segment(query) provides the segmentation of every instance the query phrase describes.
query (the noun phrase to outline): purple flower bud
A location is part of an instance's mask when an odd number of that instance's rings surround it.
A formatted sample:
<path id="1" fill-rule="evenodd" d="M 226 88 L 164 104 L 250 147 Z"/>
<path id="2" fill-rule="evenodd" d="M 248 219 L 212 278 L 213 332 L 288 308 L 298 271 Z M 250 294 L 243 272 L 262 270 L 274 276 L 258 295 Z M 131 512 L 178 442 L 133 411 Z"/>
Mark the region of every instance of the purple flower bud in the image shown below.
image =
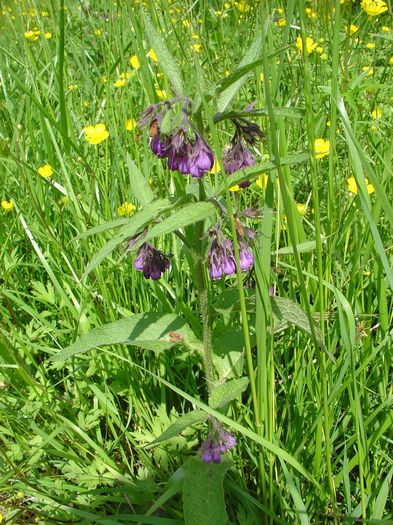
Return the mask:
<path id="1" fill-rule="evenodd" d="M 236 447 L 236 441 L 230 432 L 224 431 L 222 427 L 215 419 L 213 422 L 213 431 L 209 435 L 205 442 L 201 445 L 200 451 L 202 455 L 202 460 L 206 463 L 221 463 L 221 455 L 225 453 L 229 449 Z"/>
<path id="2" fill-rule="evenodd" d="M 149 242 L 145 242 L 139 249 L 137 256 L 134 262 L 135 269 L 143 272 L 145 278 L 150 278 L 154 280 L 158 280 L 161 277 L 162 273 L 170 267 L 168 256 L 153 247 Z"/>
<path id="3" fill-rule="evenodd" d="M 188 173 L 195 178 L 201 178 L 205 172 L 210 171 L 213 166 L 214 162 L 214 157 L 213 152 L 211 148 L 203 138 L 198 134 L 195 143 L 191 144 L 188 151 L 189 157 L 188 159 L 189 167 Z"/>
<path id="4" fill-rule="evenodd" d="M 236 273 L 236 266 L 233 251 L 233 246 L 231 241 L 223 235 L 218 226 L 211 229 L 210 233 L 213 237 L 211 245 L 208 253 L 209 275 L 213 280 L 217 280 L 221 278 L 223 274 L 230 275 Z"/>
<path id="5" fill-rule="evenodd" d="M 168 156 L 168 152 L 170 145 L 170 137 L 166 137 L 165 136 L 163 140 L 160 139 L 160 134 L 158 130 L 155 135 L 151 140 L 150 145 L 152 151 L 156 156 L 160 158 L 164 158 Z"/>
<path id="6" fill-rule="evenodd" d="M 252 267 L 254 263 L 254 257 L 252 252 L 247 242 L 243 237 L 239 241 L 239 253 L 240 265 L 242 272 L 246 271 Z"/>

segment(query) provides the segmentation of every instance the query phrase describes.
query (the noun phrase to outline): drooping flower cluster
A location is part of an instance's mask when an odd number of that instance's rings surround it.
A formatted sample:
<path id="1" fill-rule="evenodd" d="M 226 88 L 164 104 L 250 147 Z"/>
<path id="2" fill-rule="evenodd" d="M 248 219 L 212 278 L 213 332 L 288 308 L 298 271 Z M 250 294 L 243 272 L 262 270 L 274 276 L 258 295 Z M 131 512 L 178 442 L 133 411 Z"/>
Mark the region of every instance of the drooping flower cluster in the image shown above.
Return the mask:
<path id="1" fill-rule="evenodd" d="M 221 231 L 220 224 L 208 230 L 212 240 L 208 253 L 208 269 L 210 277 L 214 280 L 218 280 L 224 275 L 231 275 L 236 274 L 236 265 L 233 242 Z M 247 239 L 255 239 L 255 232 L 248 228 L 241 226 L 237 218 L 234 218 L 238 227 L 237 232 L 239 251 L 240 270 L 244 272 L 252 268 L 255 260 Z"/>
<path id="2" fill-rule="evenodd" d="M 143 272 L 144 277 L 148 279 L 159 280 L 164 271 L 170 268 L 169 256 L 158 250 L 149 242 L 144 242 L 140 247 L 138 251 L 137 256 L 134 262 L 134 266 L 136 270 Z M 126 252 L 131 251 L 133 247 L 140 238 L 145 232 L 136 236 L 135 236 L 128 241 Z"/>
<path id="3" fill-rule="evenodd" d="M 149 125 L 150 145 L 152 151 L 158 158 L 167 158 L 168 166 L 171 171 L 176 170 L 185 175 L 189 174 L 194 178 L 201 178 L 206 172 L 211 170 L 214 163 L 214 156 L 211 148 L 199 132 L 194 127 L 187 116 L 187 108 L 189 104 L 189 99 L 177 98 L 150 106 L 145 110 L 139 120 L 140 127 Z M 176 115 L 173 111 L 173 106 L 181 101 L 183 105 L 181 113 Z M 171 117 L 175 121 L 175 125 L 170 124 Z"/>
<path id="4" fill-rule="evenodd" d="M 221 455 L 225 453 L 228 450 L 236 446 L 236 440 L 230 432 L 224 430 L 217 420 L 213 419 L 213 427 L 212 431 L 200 448 L 202 459 L 204 463 L 221 463 Z"/>
<path id="5" fill-rule="evenodd" d="M 230 145 L 225 147 L 223 153 L 223 163 L 226 174 L 231 174 L 245 168 L 253 166 L 255 164 L 255 160 L 251 152 L 248 147 L 250 145 L 255 145 L 257 141 L 263 138 L 264 134 L 258 125 L 242 117 L 237 117 L 231 119 L 234 124 L 236 129 Z M 246 187 L 250 184 L 249 181 L 245 181 L 239 184 L 240 187 Z M 245 109 L 245 111 L 251 111 L 253 107 L 252 105 Z"/>

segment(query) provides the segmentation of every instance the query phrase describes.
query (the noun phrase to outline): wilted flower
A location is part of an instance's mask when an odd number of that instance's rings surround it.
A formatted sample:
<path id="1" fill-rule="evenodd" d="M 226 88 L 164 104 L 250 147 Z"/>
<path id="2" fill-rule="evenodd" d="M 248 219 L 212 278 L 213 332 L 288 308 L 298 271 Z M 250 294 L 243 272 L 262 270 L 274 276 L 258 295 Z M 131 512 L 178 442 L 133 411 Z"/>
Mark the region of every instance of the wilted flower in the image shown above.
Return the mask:
<path id="1" fill-rule="evenodd" d="M 134 262 L 134 266 L 138 271 L 142 271 L 145 278 L 150 278 L 157 281 L 165 270 L 169 269 L 170 265 L 169 260 L 167 255 L 153 247 L 149 242 L 145 242 L 139 249 L 137 256 Z"/>
<path id="2" fill-rule="evenodd" d="M 362 0 L 361 4 L 363 9 L 364 9 L 369 16 L 377 16 L 383 13 L 388 10 L 388 8 L 386 4 L 383 0 Z"/>
<path id="3" fill-rule="evenodd" d="M 220 424 L 213 418 L 213 429 L 201 447 L 200 450 L 203 462 L 208 463 L 212 462 L 217 463 L 221 463 L 221 455 L 225 453 L 228 450 L 236 446 L 236 440 L 230 432 L 224 430 Z"/>

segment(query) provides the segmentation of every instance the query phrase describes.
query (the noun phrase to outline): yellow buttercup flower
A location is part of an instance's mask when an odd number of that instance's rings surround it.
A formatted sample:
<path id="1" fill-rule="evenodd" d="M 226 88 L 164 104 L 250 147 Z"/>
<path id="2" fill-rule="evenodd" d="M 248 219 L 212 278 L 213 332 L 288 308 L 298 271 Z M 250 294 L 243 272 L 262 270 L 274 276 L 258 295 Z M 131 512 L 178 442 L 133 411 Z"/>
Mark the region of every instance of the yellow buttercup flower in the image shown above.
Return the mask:
<path id="1" fill-rule="evenodd" d="M 24 33 L 25 38 L 30 41 L 37 41 L 40 35 L 41 34 L 39 30 L 31 30 Z"/>
<path id="2" fill-rule="evenodd" d="M 184 19 L 183 21 L 182 19 L 182 25 L 187 29 L 189 28 L 191 24 L 188 20 Z"/>
<path id="3" fill-rule="evenodd" d="M 393 55 L 391 58 L 390 56 L 389 63 L 391 65 L 393 65 Z"/>
<path id="4" fill-rule="evenodd" d="M 356 195 L 358 194 L 358 188 L 357 186 L 355 177 L 351 176 L 353 177 L 348 178 L 347 181 L 347 187 L 348 191 Z M 371 184 L 367 178 L 365 178 L 366 189 L 367 189 L 368 194 L 372 194 L 375 190 L 373 185 Z"/>
<path id="5" fill-rule="evenodd" d="M 14 203 L 13 199 L 8 200 L 10 201 L 4 200 L 1 201 L 1 206 L 4 210 L 6 212 L 11 212 L 14 208 Z"/>
<path id="6" fill-rule="evenodd" d="M 126 80 L 124 79 L 118 79 L 114 82 L 114 86 L 117 88 L 122 88 L 126 86 Z"/>
<path id="7" fill-rule="evenodd" d="M 250 6 L 245 0 L 240 0 L 239 2 L 235 2 L 234 4 L 238 10 L 239 12 L 244 13 L 249 11 L 251 7 Z"/>
<path id="8" fill-rule="evenodd" d="M 216 158 L 214 161 L 214 163 L 209 173 L 216 174 L 221 172 L 221 167 L 219 162 Z"/>
<path id="9" fill-rule="evenodd" d="M 46 179 L 50 178 L 51 177 L 53 173 L 53 169 L 52 168 L 49 164 L 46 164 L 37 169 L 40 176 Z"/>
<path id="10" fill-rule="evenodd" d="M 315 43 L 311 37 L 307 37 L 306 40 L 306 50 L 308 54 L 312 53 L 314 51 L 318 44 L 316 42 Z M 296 47 L 302 54 L 303 52 L 303 41 L 301 36 L 298 36 L 296 40 Z"/>
<path id="11" fill-rule="evenodd" d="M 45 32 L 44 35 L 45 39 L 51 39 L 52 37 L 52 33 L 50 32 Z"/>
<path id="12" fill-rule="evenodd" d="M 280 27 L 284 27 L 286 26 L 286 22 L 285 18 L 280 18 L 277 23 L 278 26 Z"/>
<path id="13" fill-rule="evenodd" d="M 102 30 L 98 28 L 99 29 L 95 29 L 94 31 L 94 35 L 98 37 L 102 35 Z"/>
<path id="14" fill-rule="evenodd" d="M 382 25 L 384 26 L 381 27 L 382 32 L 389 32 L 390 30 L 391 29 L 387 26 Z"/>
<path id="15" fill-rule="evenodd" d="M 124 126 L 127 131 L 132 131 L 137 127 L 137 123 L 135 119 L 131 118 L 129 119 L 127 119 Z"/>
<path id="16" fill-rule="evenodd" d="M 84 128 L 86 139 L 89 143 L 95 145 L 107 139 L 110 133 L 106 129 L 106 125 L 101 123 L 94 126 L 90 125 Z"/>
<path id="17" fill-rule="evenodd" d="M 319 139 L 315 139 L 314 146 L 314 154 L 316 159 L 320 159 L 329 154 L 330 146 L 330 141 L 322 138 L 317 138 Z"/>
<path id="18" fill-rule="evenodd" d="M 307 208 L 306 205 L 301 203 L 297 203 L 296 205 L 300 216 L 304 217 L 305 216 L 307 212 Z"/>
<path id="19" fill-rule="evenodd" d="M 237 184 L 229 188 L 229 191 L 232 192 L 236 192 L 240 190 L 240 186 Z"/>
<path id="20" fill-rule="evenodd" d="M 191 38 L 195 40 L 198 40 L 199 39 L 199 35 L 194 33 L 192 33 Z"/>
<path id="21" fill-rule="evenodd" d="M 159 98 L 163 100 L 166 100 L 167 98 L 167 94 L 165 90 L 157 89 L 156 88 L 156 93 Z"/>
<path id="22" fill-rule="evenodd" d="M 351 36 L 356 33 L 359 29 L 359 27 L 353 24 L 350 24 L 347 28 L 347 34 L 349 34 Z"/>
<path id="23" fill-rule="evenodd" d="M 378 119 L 382 117 L 382 110 L 379 108 L 375 108 L 372 112 L 372 117 L 376 119 Z"/>
<path id="24" fill-rule="evenodd" d="M 138 69 L 140 67 L 140 63 L 138 58 L 137 55 L 132 55 L 130 58 L 130 62 L 131 66 L 135 69 Z"/>
<path id="25" fill-rule="evenodd" d="M 148 56 L 155 62 L 159 61 L 158 60 L 158 59 L 154 50 L 152 49 L 150 49 L 148 53 Z"/>
<path id="26" fill-rule="evenodd" d="M 362 0 L 361 5 L 362 7 L 366 12 L 369 16 L 376 16 L 380 15 L 386 11 L 388 10 L 388 8 L 386 4 L 383 0 Z"/>
<path id="27" fill-rule="evenodd" d="M 257 186 L 261 189 L 266 189 L 268 181 L 268 175 L 266 174 L 261 174 L 256 181 Z"/>
<path id="28" fill-rule="evenodd" d="M 133 204 L 126 201 L 124 203 L 117 208 L 117 212 L 118 216 L 122 217 L 125 216 L 129 217 L 133 215 L 134 214 L 136 210 L 136 206 Z"/>
<path id="29" fill-rule="evenodd" d="M 377 45 L 373 42 L 368 42 L 370 43 L 366 43 L 366 48 L 370 49 L 374 49 L 376 46 Z"/>
<path id="30" fill-rule="evenodd" d="M 369 76 L 373 75 L 374 71 L 374 69 L 372 67 L 368 66 L 364 66 L 363 68 L 362 66 L 362 71 L 367 73 Z"/>
<path id="31" fill-rule="evenodd" d="M 202 45 L 200 44 L 193 44 L 191 47 L 195 52 L 200 53 L 201 51 Z"/>

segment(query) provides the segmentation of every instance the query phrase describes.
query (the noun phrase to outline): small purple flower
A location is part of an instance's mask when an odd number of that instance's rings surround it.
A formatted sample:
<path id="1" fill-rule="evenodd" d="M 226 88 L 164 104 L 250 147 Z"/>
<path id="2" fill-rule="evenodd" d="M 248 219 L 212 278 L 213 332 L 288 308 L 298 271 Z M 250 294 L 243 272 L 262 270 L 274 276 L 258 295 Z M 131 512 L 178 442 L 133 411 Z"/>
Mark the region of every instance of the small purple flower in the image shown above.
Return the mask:
<path id="1" fill-rule="evenodd" d="M 235 134 L 235 136 L 231 146 L 225 148 L 223 152 L 223 162 L 224 168 L 226 173 L 231 174 L 242 169 L 252 166 L 256 163 L 254 158 L 240 134 Z"/>
<path id="2" fill-rule="evenodd" d="M 225 453 L 228 450 L 236 446 L 236 440 L 230 432 L 224 430 L 220 424 L 213 418 L 213 429 L 201 447 L 200 450 L 203 462 L 208 463 L 212 462 L 217 463 L 221 463 L 221 455 Z"/>
<path id="3" fill-rule="evenodd" d="M 134 262 L 135 269 L 143 272 L 145 278 L 150 278 L 154 280 L 158 280 L 161 277 L 162 273 L 170 267 L 168 256 L 153 247 L 149 242 L 145 242 L 139 249 L 137 256 Z"/>
<path id="4" fill-rule="evenodd" d="M 246 271 L 252 267 L 254 263 L 254 257 L 252 252 L 247 242 L 244 238 L 240 238 L 239 241 L 239 255 L 241 271 L 243 272 Z"/>
<path id="5" fill-rule="evenodd" d="M 213 237 L 211 245 L 208 254 L 209 275 L 213 280 L 217 280 L 221 278 L 223 274 L 230 275 L 236 273 L 236 265 L 233 250 L 233 244 L 220 230 L 218 226 L 211 229 L 210 233 Z"/>
<path id="6" fill-rule="evenodd" d="M 163 140 L 161 140 L 159 131 L 157 131 L 154 137 L 151 139 L 150 144 L 151 149 L 154 154 L 159 158 L 164 158 L 168 156 L 168 153 L 170 145 L 170 138 L 165 136 Z"/>
<path id="7" fill-rule="evenodd" d="M 213 152 L 211 148 L 203 138 L 197 133 L 195 142 L 189 144 L 188 159 L 188 173 L 194 178 L 201 178 L 206 172 L 211 170 L 213 166 L 214 162 L 214 156 Z"/>

